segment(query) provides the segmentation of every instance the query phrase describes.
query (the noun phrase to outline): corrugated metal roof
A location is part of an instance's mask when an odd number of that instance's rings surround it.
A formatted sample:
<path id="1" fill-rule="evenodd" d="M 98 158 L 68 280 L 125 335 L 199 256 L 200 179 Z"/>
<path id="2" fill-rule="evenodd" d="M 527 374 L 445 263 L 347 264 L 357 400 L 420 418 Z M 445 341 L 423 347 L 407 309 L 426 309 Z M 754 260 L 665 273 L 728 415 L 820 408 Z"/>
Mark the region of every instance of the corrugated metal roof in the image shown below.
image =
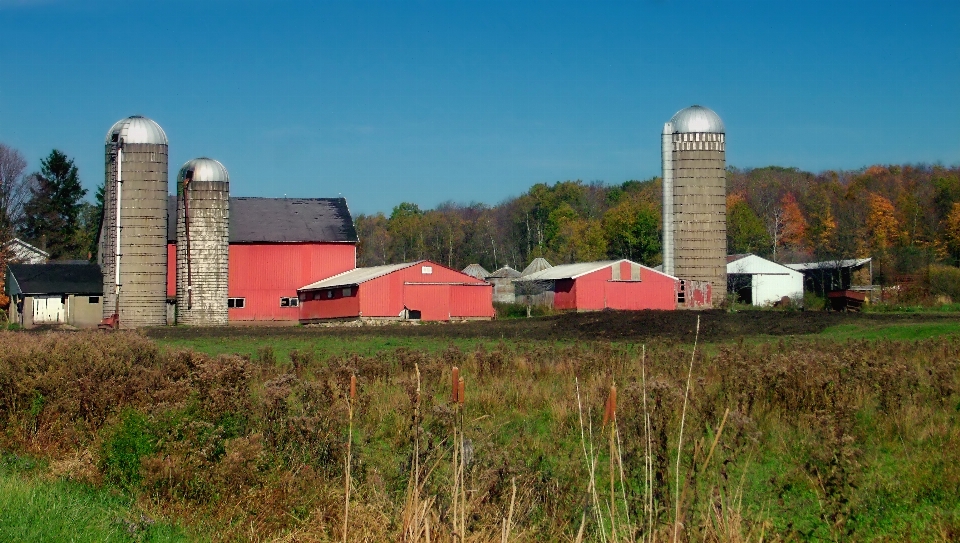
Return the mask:
<path id="1" fill-rule="evenodd" d="M 62 294 L 102 295 L 103 289 L 103 276 L 100 266 L 96 264 L 81 264 L 47 263 L 45 264 L 8 264 L 8 271 L 13 277 L 21 292 L 27 295 Z"/>
<path id="2" fill-rule="evenodd" d="M 217 160 L 205 157 L 200 157 L 189 161 L 184 164 L 179 171 L 177 180 L 178 184 L 182 183 L 188 171 L 193 170 L 192 180 L 200 182 L 229 182 L 229 174 L 224 165 Z"/>
<path id="3" fill-rule="evenodd" d="M 728 255 L 726 268 L 728 275 L 762 275 L 766 274 L 779 275 L 796 275 L 800 272 L 784 265 L 758 256 L 754 254 L 743 254 L 739 255 Z"/>
<path id="4" fill-rule="evenodd" d="M 461 272 L 479 279 L 484 279 L 490 275 L 490 272 L 489 272 L 479 264 L 474 263 L 469 265 L 461 271 Z"/>
<path id="5" fill-rule="evenodd" d="M 832 260 L 817 262 L 790 264 L 786 264 L 786 267 L 799 271 L 804 271 L 824 269 L 854 268 L 859 267 L 871 262 L 872 258 L 862 258 L 858 259 Z"/>
<path id="6" fill-rule="evenodd" d="M 523 277 L 523 280 L 544 280 L 573 279 L 586 274 L 602 269 L 620 261 L 616 260 L 602 261 L 557 265 L 542 271 Z"/>
<path id="7" fill-rule="evenodd" d="M 345 198 L 266 198 L 230 197 L 229 243 L 323 242 L 338 242 L 355 243 L 359 240 Z M 176 196 L 170 195 L 168 199 L 168 222 L 167 226 L 168 242 L 176 243 L 176 222 L 178 202 Z"/>
<path id="8" fill-rule="evenodd" d="M 328 288 L 333 288 L 357 285 L 424 262 L 423 260 L 413 262 L 353 269 L 328 278 L 302 287 L 297 290 L 314 290 Z"/>
<path id="9" fill-rule="evenodd" d="M 725 128 L 723 122 L 715 112 L 708 108 L 698 105 L 694 105 L 677 112 L 669 121 L 673 126 L 674 133 L 725 133 Z"/>
<path id="10" fill-rule="evenodd" d="M 112 143 L 115 134 L 127 144 L 151 144 L 168 145 L 167 137 L 164 131 L 157 123 L 150 119 L 139 115 L 135 115 L 116 122 L 110 129 L 106 135 L 105 140 L 106 145 Z"/>
<path id="11" fill-rule="evenodd" d="M 560 265 L 554 266 L 548 269 L 522 277 L 518 281 L 534 281 L 568 279 L 574 279 L 594 272 L 617 263 L 626 262 L 637 265 L 652 272 L 671 277 L 661 271 L 631 261 L 627 259 L 590 262 Z"/>
<path id="12" fill-rule="evenodd" d="M 509 266 L 505 266 L 491 273 L 487 277 L 487 279 L 512 278 L 516 278 L 521 276 L 520 272 L 516 270 Z"/>
<path id="13" fill-rule="evenodd" d="M 521 272 L 521 276 L 527 276 L 533 273 L 539 272 L 549 268 L 553 267 L 547 260 L 541 257 L 537 257 Z"/>

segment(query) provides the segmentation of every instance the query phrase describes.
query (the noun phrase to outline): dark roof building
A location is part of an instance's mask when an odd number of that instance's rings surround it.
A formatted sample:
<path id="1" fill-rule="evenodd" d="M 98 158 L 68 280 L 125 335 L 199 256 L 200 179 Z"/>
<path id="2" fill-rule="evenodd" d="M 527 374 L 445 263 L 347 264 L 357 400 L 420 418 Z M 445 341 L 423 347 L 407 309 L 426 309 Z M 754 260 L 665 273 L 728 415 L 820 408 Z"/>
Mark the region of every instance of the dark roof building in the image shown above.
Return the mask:
<path id="1" fill-rule="evenodd" d="M 229 203 L 229 243 L 288 243 L 295 242 L 358 243 L 358 237 L 345 198 L 277 198 L 231 197 Z M 177 196 L 170 195 L 168 201 L 168 215 L 167 234 L 169 243 L 176 243 Z"/>
<path id="2" fill-rule="evenodd" d="M 100 266 L 96 264 L 56 263 L 44 264 L 8 264 L 7 293 L 12 296 L 18 294 L 29 295 L 63 294 L 102 295 L 103 279 Z"/>
<path id="3" fill-rule="evenodd" d="M 298 317 L 297 289 L 303 285 L 356 268 L 356 247 L 358 237 L 346 200 L 342 198 L 275 198 L 231 197 L 229 201 L 229 227 L 227 295 L 228 321 L 296 321 Z M 176 229 L 178 201 L 176 195 L 168 198 L 168 299 L 176 296 Z"/>

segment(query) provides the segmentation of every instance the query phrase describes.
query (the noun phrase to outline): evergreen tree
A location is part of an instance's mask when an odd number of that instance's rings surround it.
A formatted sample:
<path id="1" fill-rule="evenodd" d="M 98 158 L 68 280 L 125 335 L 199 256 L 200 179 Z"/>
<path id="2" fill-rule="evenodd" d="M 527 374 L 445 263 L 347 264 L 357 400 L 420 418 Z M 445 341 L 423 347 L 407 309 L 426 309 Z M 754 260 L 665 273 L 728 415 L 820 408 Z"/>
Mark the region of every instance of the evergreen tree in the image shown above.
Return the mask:
<path id="1" fill-rule="evenodd" d="M 80 256 L 86 257 L 87 246 L 83 246 L 83 237 L 76 234 L 80 226 L 80 215 L 82 207 L 82 199 L 86 193 L 79 181 L 78 170 L 73 161 L 60 151 L 55 149 L 41 163 L 41 172 L 33 174 L 30 198 L 24 207 L 25 219 L 22 234 L 33 243 L 46 247 L 52 259 L 74 258 Z"/>

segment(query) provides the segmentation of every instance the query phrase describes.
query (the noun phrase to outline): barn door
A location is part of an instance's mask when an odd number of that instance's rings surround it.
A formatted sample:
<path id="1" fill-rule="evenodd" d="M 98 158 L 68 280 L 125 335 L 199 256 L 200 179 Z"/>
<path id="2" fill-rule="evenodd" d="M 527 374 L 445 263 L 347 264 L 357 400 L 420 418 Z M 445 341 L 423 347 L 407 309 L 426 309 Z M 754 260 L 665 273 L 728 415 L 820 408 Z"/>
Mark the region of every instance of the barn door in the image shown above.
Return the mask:
<path id="1" fill-rule="evenodd" d="M 34 324 L 55 324 L 64 322 L 64 308 L 62 298 L 59 296 L 39 296 L 34 298 L 34 311 L 33 320 Z"/>

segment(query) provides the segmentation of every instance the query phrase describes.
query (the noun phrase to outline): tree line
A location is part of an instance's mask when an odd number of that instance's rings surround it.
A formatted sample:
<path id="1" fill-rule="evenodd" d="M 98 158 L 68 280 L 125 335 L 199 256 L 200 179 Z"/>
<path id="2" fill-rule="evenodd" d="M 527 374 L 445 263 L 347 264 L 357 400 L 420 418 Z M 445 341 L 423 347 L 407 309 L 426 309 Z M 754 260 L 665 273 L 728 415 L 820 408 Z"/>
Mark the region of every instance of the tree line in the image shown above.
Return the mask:
<path id="1" fill-rule="evenodd" d="M 96 204 L 85 201 L 86 189 L 82 188 L 78 169 L 67 155 L 55 148 L 42 160 L 40 171 L 26 173 L 27 160 L 18 150 L 0 143 L 0 245 L 17 237 L 49 253 L 51 260 L 87 260 L 96 257 L 96 246 L 103 201 L 102 190 L 98 192 Z M 10 252 L 5 249 L 0 257 L 4 263 L 10 259 Z"/>
<path id="2" fill-rule="evenodd" d="M 805 172 L 796 168 L 771 167 L 727 170 L 727 230 L 729 254 L 752 253 L 783 263 L 873 257 L 875 278 L 881 282 L 916 273 L 930 263 L 960 264 L 960 168 L 935 165 L 891 165 L 844 171 Z M 382 213 L 358 215 L 355 220 L 360 242 L 357 259 L 362 267 L 428 258 L 459 270 L 474 262 L 492 271 L 506 265 L 521 269 L 535 257 L 544 257 L 553 264 L 606 259 L 628 258 L 650 266 L 661 264 L 661 180 L 657 178 L 611 185 L 598 182 L 564 181 L 551 184 L 537 183 L 524 193 L 495 205 L 445 203 L 431 210 L 421 209 L 416 203 L 402 202 L 387 215 Z"/>

